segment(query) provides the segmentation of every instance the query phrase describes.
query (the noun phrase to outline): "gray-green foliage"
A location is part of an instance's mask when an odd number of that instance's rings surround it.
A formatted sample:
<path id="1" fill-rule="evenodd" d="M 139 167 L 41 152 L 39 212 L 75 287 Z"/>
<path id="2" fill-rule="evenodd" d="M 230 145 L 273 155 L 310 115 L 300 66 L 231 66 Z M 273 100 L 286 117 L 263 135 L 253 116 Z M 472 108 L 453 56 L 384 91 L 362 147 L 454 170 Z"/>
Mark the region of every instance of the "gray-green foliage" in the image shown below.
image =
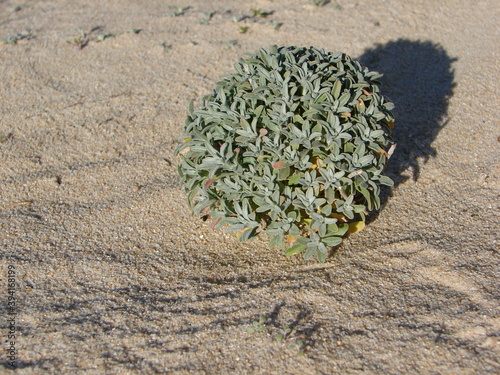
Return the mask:
<path id="1" fill-rule="evenodd" d="M 192 103 L 177 153 L 182 157 L 178 170 L 194 213 L 211 215 L 216 227 L 228 226 L 228 230 L 237 232 L 243 242 L 265 231 L 270 237 L 269 246 L 285 249 L 287 255 L 304 252 L 306 260 L 316 255 L 321 262 L 327 258 L 328 247 L 339 245 L 350 229 L 349 225 L 364 222 L 367 212 L 380 207 L 380 185 L 392 185 L 392 181 L 382 173 L 388 157 L 387 149 L 393 144 L 389 134 L 393 125 L 392 103 L 380 94 L 377 80 L 381 75 L 366 68 L 343 53 L 334 54 L 321 49 L 273 46 L 242 58 L 235 65 L 236 72 L 222 77 L 211 95 L 205 96 L 200 109 L 195 110 Z"/>

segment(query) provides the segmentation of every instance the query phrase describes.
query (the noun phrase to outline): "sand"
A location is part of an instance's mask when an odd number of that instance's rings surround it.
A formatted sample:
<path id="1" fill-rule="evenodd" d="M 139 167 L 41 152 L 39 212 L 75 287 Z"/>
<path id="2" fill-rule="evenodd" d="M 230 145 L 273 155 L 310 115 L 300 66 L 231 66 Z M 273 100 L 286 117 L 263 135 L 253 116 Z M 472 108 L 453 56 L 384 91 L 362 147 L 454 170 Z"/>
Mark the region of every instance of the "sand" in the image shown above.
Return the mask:
<path id="1" fill-rule="evenodd" d="M 0 163 L 0 302 L 1 336 L 0 372 L 7 374 L 13 363 L 18 374 L 65 373 L 106 374 L 492 374 L 500 372 L 500 331 L 498 226 L 499 204 L 498 39 L 499 4 L 493 0 L 467 2 L 459 0 L 358 1 L 337 0 L 319 8 L 307 0 L 201 1 L 120 1 L 0 1 Z M 174 151 L 185 120 L 189 101 L 210 92 L 221 74 L 233 72 L 233 63 L 242 55 L 273 44 L 309 46 L 344 52 L 384 74 L 382 91 L 395 102 L 397 149 L 386 171 L 397 183 L 384 197 L 384 207 L 363 231 L 352 236 L 323 264 L 285 256 L 281 251 L 267 248 L 265 237 L 245 244 L 221 230 L 212 230 L 207 222 L 191 215 L 177 175 Z"/>

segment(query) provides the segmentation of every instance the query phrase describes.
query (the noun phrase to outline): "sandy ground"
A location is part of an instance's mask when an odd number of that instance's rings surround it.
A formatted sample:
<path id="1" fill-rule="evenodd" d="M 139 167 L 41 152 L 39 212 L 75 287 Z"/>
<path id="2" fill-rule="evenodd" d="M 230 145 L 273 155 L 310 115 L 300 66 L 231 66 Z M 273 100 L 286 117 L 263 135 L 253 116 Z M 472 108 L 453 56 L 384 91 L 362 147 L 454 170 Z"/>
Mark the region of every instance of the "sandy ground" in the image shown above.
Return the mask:
<path id="1" fill-rule="evenodd" d="M 0 141 L 0 264 L 1 374 L 10 369 L 9 344 L 14 340 L 16 373 L 152 374 L 157 373 L 230 374 L 499 374 L 500 298 L 498 237 L 499 207 L 499 3 L 494 0 L 395 0 L 375 1 L 337 0 L 318 8 L 306 0 L 203 1 L 189 0 L 114 1 L 0 0 Z M 207 223 L 190 215 L 177 177 L 174 151 L 191 99 L 210 92 L 220 74 L 229 73 L 238 56 L 273 44 L 311 46 L 345 52 L 385 74 L 383 92 L 395 101 L 397 121 L 394 136 L 399 145 L 387 171 L 397 184 L 384 198 L 385 206 L 364 231 L 351 237 L 324 265 L 284 256 L 280 251 L 267 249 L 265 238 L 241 245 L 232 235 L 210 229 Z M 14 269 L 15 287 L 8 288 L 8 269 Z M 15 299 L 15 311 L 8 310 L 9 295 Z"/>

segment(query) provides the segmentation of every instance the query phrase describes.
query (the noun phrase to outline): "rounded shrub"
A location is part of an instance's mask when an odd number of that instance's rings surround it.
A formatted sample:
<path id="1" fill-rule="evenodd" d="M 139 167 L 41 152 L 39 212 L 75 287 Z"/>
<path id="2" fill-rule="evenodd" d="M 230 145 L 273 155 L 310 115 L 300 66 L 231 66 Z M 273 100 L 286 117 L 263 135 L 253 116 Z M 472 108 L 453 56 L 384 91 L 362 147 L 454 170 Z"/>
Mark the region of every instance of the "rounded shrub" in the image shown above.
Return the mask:
<path id="1" fill-rule="evenodd" d="M 215 227 L 228 226 L 228 230 L 235 231 L 243 242 L 263 232 L 269 234 L 269 246 L 284 249 L 287 255 L 304 252 L 306 260 L 316 255 L 320 262 L 326 259 L 329 247 L 340 245 L 344 237 L 363 228 L 367 213 L 380 207 L 380 185 L 392 185 L 392 180 L 383 174 L 384 167 L 394 148 L 390 135 L 393 124 L 392 103 L 380 94 L 377 80 L 382 75 L 369 70 L 343 53 L 331 53 L 322 49 L 273 46 L 242 58 L 235 65 L 236 73 L 222 76 L 212 94 L 204 97 L 200 109 L 194 110 L 192 102 L 177 152 L 181 160 L 178 170 L 194 213 L 211 216 Z"/>

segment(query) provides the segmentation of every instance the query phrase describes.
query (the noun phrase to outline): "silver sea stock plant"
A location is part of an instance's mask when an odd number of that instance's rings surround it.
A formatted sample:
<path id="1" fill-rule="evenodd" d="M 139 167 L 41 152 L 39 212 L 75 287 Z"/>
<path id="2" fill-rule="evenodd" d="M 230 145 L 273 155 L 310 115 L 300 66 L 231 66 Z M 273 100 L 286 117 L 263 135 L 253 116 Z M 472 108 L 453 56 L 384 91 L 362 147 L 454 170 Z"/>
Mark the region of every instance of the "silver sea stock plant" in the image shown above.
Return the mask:
<path id="1" fill-rule="evenodd" d="M 329 248 L 339 245 L 346 236 L 363 228 L 368 212 L 380 208 L 380 185 L 393 185 L 392 180 L 383 174 L 383 169 L 395 146 L 390 136 L 394 124 L 393 103 L 380 94 L 379 83 L 380 74 L 369 70 L 343 53 L 331 53 L 322 49 L 272 46 L 241 58 L 235 65 L 235 72 L 221 77 L 212 94 L 203 97 L 200 109 L 194 109 L 192 100 L 177 152 L 181 159 L 178 170 L 193 213 L 211 216 L 213 226 L 235 231 L 243 242 L 263 232 L 268 234 L 270 247 L 284 249 L 287 255 L 303 252 L 306 260 L 315 256 L 324 263 Z"/>

